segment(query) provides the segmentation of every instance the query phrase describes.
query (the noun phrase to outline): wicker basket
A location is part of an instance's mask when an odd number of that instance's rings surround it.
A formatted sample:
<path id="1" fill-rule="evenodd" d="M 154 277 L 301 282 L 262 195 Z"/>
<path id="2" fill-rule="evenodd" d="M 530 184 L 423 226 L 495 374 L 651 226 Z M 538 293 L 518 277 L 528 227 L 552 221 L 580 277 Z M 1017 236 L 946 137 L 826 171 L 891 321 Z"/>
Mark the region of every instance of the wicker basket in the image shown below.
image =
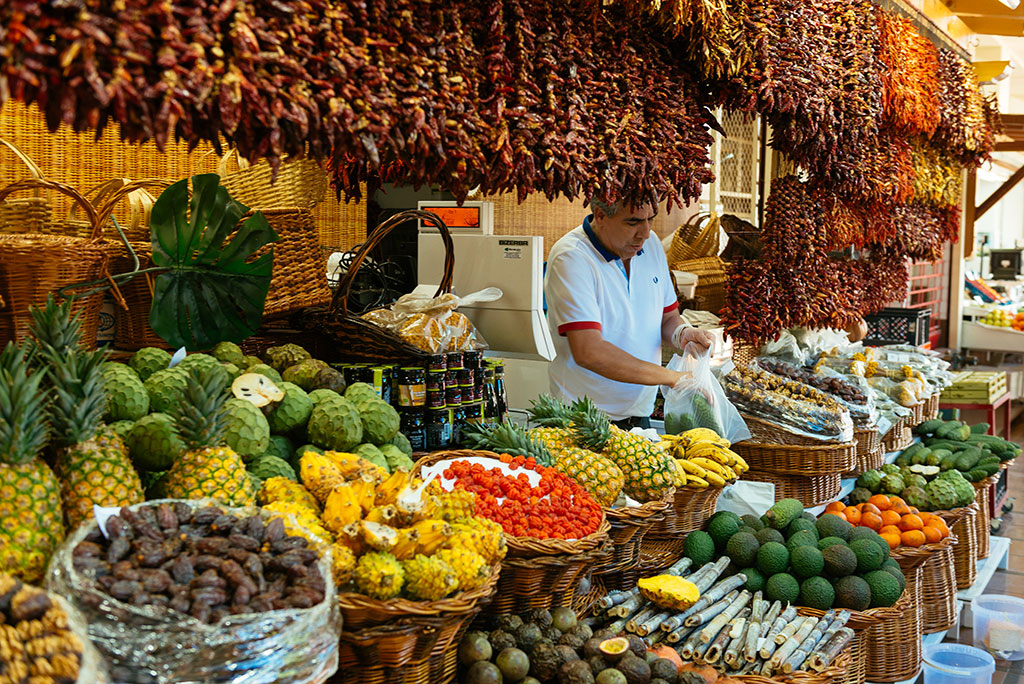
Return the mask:
<path id="1" fill-rule="evenodd" d="M 990 552 L 991 520 L 991 494 L 993 485 L 999 478 L 999 472 L 997 474 L 975 483 L 976 499 L 979 507 L 978 512 L 974 519 L 977 539 L 977 559 L 981 560 L 988 557 Z"/>
<path id="2" fill-rule="evenodd" d="M 266 160 L 252 165 L 238 155 L 233 147 L 218 162 L 218 172 L 221 176 L 221 185 L 227 188 L 232 197 L 250 208 L 259 210 L 300 208 L 312 209 L 323 200 L 328 186 L 327 172 L 312 158 L 293 159 L 281 163 L 276 172 Z"/>
<path id="3" fill-rule="evenodd" d="M 652 538 L 675 538 L 697 529 L 701 529 L 707 520 L 715 511 L 717 499 L 722 491 L 722 487 L 697 488 L 688 486 L 675 489 L 672 499 L 672 504 L 664 510 L 664 517 L 653 524 L 646 536 Z"/>
<path id="4" fill-rule="evenodd" d="M 609 537 L 610 524 L 603 518 L 598 530 L 583 539 L 575 540 L 551 539 L 546 540 L 505 535 L 509 553 L 503 561 L 494 599 L 482 609 L 487 615 L 497 615 L 514 612 L 520 613 L 528 609 L 572 605 L 579 579 L 596 566 L 606 562 L 613 549 Z M 444 460 L 480 456 L 498 458 L 497 454 L 487 451 L 453 450 L 435 452 L 425 456 L 415 463 L 414 473 L 418 473 L 422 468 Z"/>
<path id="5" fill-rule="evenodd" d="M 978 537 L 976 520 L 979 516 L 977 502 L 968 507 L 969 511 L 966 515 L 949 528 L 959 541 L 953 552 L 956 586 L 958 590 L 969 588 L 973 585 L 977 577 Z"/>
<path id="6" fill-rule="evenodd" d="M 696 289 L 696 297 L 703 300 L 704 309 L 716 314 L 721 311 L 725 300 L 725 283 L 727 279 L 725 271 L 725 264 L 717 255 L 693 259 L 670 262 L 671 268 L 698 275 L 698 281 Z"/>
<path id="7" fill-rule="evenodd" d="M 938 419 L 940 412 L 940 402 L 941 392 L 936 392 L 927 400 L 924 415 L 925 420 L 929 420 Z"/>
<path id="8" fill-rule="evenodd" d="M 741 415 L 752 435 L 753 440 L 761 443 L 796 446 L 817 447 L 825 445 L 835 446 L 840 445 L 846 446 L 848 444 L 856 447 L 854 442 L 843 443 L 832 440 L 823 440 L 794 433 L 775 423 L 767 421 L 742 413 Z"/>
<path id="9" fill-rule="evenodd" d="M 854 434 L 857 445 L 857 452 L 858 456 L 871 454 L 878 451 L 882 448 L 881 437 L 876 428 L 870 427 L 855 430 Z"/>
<path id="10" fill-rule="evenodd" d="M 854 680 L 849 678 L 854 658 L 852 647 L 847 647 L 833 662 L 830 666 L 821 672 L 798 671 L 788 674 L 777 674 L 770 678 L 759 675 L 734 675 L 731 679 L 746 684 L 859 684 Z"/>
<path id="11" fill-rule="evenodd" d="M 28 233 L 41 234 L 46 233 L 51 219 L 52 209 L 51 205 L 41 188 L 35 187 L 31 197 L 6 198 L 0 204 L 0 233 Z M 29 171 L 30 179 L 38 181 L 44 180 L 43 173 L 36 163 L 11 142 L 0 138 L 0 144 L 11 150 Z"/>
<path id="12" fill-rule="evenodd" d="M 841 490 L 841 477 L 840 473 L 814 476 L 800 476 L 780 474 L 772 472 L 749 470 L 743 474 L 743 479 L 762 482 L 769 482 L 775 485 L 775 501 L 785 498 L 794 498 L 800 500 L 807 508 L 829 503 L 836 500 Z"/>
<path id="13" fill-rule="evenodd" d="M 928 400 L 926 400 L 909 407 L 913 412 L 912 416 L 908 420 L 908 425 L 911 429 L 915 428 L 926 420 L 925 415 L 928 405 Z"/>
<path id="14" fill-rule="evenodd" d="M 339 671 L 328 681 L 347 684 L 418 684 L 422 682 L 454 682 L 457 668 L 456 654 L 458 643 L 479 610 L 479 604 L 493 594 L 498 578 L 496 567 L 486 584 L 478 589 L 433 602 L 421 602 L 398 599 L 378 601 L 360 594 L 344 593 L 338 596 L 345 628 L 339 639 Z"/>
<path id="15" fill-rule="evenodd" d="M 674 564 L 684 556 L 684 536 L 661 537 L 650 533 L 643 538 L 640 549 L 640 561 L 637 568 L 640 577 L 654 575 Z"/>
<path id="16" fill-rule="evenodd" d="M 806 476 L 830 475 L 847 472 L 857 465 L 857 452 L 855 442 L 814 446 L 801 446 L 745 441 L 736 444 L 732 447 L 734 451 L 745 459 L 751 469 L 787 475 Z"/>
<path id="17" fill-rule="evenodd" d="M 613 550 L 608 560 L 594 568 L 594 573 L 602 575 L 630 570 L 638 564 L 640 543 L 649 530 L 664 518 L 665 512 L 674 501 L 675 490 L 671 490 L 660 500 L 654 501 L 635 507 L 604 508 L 604 512 L 610 526 L 609 536 L 613 545 Z"/>
<path id="18" fill-rule="evenodd" d="M 922 620 L 921 609 L 921 564 L 909 570 L 903 570 L 907 579 L 905 612 L 899 617 L 885 620 L 865 631 L 862 638 L 862 646 L 865 651 L 865 677 L 870 682 L 894 682 L 913 679 L 921 669 L 922 656 L 921 631 Z"/>
<path id="19" fill-rule="evenodd" d="M 0 347 L 11 341 L 21 339 L 27 334 L 31 321 L 30 306 L 44 304 L 48 295 L 68 285 L 97 280 L 107 275 L 108 254 L 101 239 L 101 224 L 95 208 L 79 193 L 69 186 L 54 181 L 30 179 L 16 182 L 0 190 L 0 201 L 17 191 L 53 190 L 68 195 L 81 205 L 94 228 L 89 239 L 30 233 L 0 233 L 0 297 L 6 305 L 0 311 Z M 71 311 L 82 314 L 82 342 L 88 348 L 95 347 L 103 294 L 97 294 L 76 299 Z"/>
<path id="20" fill-rule="evenodd" d="M 720 243 L 720 221 L 717 216 L 709 213 L 701 213 L 690 217 L 687 222 L 678 228 L 674 234 L 667 256 L 667 263 L 672 264 L 687 260 L 693 260 L 718 255 Z"/>
<path id="21" fill-rule="evenodd" d="M 733 362 L 737 367 L 744 368 L 748 366 L 754 359 L 758 357 L 761 348 L 759 347 L 733 339 L 733 349 L 732 358 Z"/>
<path id="22" fill-rule="evenodd" d="M 896 421 L 882 440 L 884 453 L 890 453 L 896 451 L 901 451 L 909 446 L 913 443 L 913 432 L 907 422 L 911 418 L 907 417 Z"/>
<path id="23" fill-rule="evenodd" d="M 921 565 L 920 590 L 921 630 L 925 634 L 948 630 L 956 622 L 956 594 L 955 571 L 953 561 L 953 553 L 957 540 L 952 536 L 947 538 L 948 543 L 937 550 Z"/>

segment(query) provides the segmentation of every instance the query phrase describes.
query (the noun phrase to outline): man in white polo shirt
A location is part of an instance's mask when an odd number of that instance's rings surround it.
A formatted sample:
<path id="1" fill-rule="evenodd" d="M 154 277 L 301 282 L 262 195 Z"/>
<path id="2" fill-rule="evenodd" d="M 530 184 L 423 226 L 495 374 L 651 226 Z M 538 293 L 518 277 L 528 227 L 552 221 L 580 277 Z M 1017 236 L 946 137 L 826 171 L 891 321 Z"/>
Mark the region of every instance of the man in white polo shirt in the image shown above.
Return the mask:
<path id="1" fill-rule="evenodd" d="M 592 200 L 593 214 L 555 243 L 549 254 L 545 280 L 548 321 L 558 356 L 549 366 L 550 391 L 558 398 L 571 401 L 586 395 L 623 427 L 648 427 L 659 385 L 672 387 L 685 375 L 661 366 L 661 346 L 663 342 L 680 349 L 689 341 L 706 350 L 713 342 L 711 334 L 687 326 L 679 315 L 677 298 L 662 245 L 655 234 L 652 238 L 651 223 L 658 211 L 655 204 L 634 208 Z"/>

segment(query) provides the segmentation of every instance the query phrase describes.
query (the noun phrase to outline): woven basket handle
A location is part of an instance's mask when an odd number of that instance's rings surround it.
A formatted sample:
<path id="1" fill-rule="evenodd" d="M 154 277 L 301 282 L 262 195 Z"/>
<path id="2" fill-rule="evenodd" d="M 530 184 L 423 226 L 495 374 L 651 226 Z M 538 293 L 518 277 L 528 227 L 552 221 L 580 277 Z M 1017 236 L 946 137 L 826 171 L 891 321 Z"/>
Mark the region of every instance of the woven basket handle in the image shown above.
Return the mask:
<path id="1" fill-rule="evenodd" d="M 10 149 L 23 163 L 28 169 L 33 179 L 38 180 L 43 180 L 43 173 L 38 165 L 15 145 L 7 140 L 0 138 L 0 143 Z"/>
<path id="2" fill-rule="evenodd" d="M 43 179 L 24 179 L 0 189 L 0 202 L 16 191 L 27 190 L 54 190 L 70 197 L 84 209 L 87 219 L 92 226 L 90 239 L 100 239 L 102 231 L 102 225 L 99 220 L 99 216 L 96 209 L 90 201 L 78 191 L 68 185 L 55 181 Z"/>
<path id="3" fill-rule="evenodd" d="M 124 180 L 123 184 L 119 188 L 108 194 L 98 209 L 100 221 L 104 224 L 108 221 L 119 201 L 127 195 L 132 203 L 132 214 L 133 228 L 135 224 L 137 210 L 143 212 L 147 217 L 155 201 L 152 194 L 147 191 L 150 189 L 162 191 L 175 182 L 169 179 L 153 178 L 146 178 L 133 181 Z"/>
<path id="4" fill-rule="evenodd" d="M 417 219 L 430 223 L 438 228 L 445 248 L 445 260 L 442 280 L 434 296 L 450 292 L 452 283 L 454 264 L 454 248 L 449 230 L 441 218 L 434 213 L 418 210 L 407 210 L 394 215 L 381 224 L 373 231 L 354 257 L 333 296 L 330 308 L 331 313 L 339 312 L 348 317 L 348 297 L 360 267 L 367 256 L 394 228 L 408 220 Z"/>

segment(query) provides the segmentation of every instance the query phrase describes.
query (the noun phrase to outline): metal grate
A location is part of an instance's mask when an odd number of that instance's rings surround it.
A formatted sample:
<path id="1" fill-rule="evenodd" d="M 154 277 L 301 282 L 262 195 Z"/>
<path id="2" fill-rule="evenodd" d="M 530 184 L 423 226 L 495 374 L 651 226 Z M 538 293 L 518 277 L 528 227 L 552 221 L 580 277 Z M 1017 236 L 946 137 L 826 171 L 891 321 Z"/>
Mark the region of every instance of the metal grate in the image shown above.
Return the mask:
<path id="1" fill-rule="evenodd" d="M 711 152 L 713 167 L 716 178 L 710 189 L 708 208 L 716 212 L 731 214 L 749 222 L 756 222 L 758 193 L 759 135 L 759 119 L 739 113 L 723 113 L 719 114 L 719 120 L 727 136 L 716 133 Z"/>

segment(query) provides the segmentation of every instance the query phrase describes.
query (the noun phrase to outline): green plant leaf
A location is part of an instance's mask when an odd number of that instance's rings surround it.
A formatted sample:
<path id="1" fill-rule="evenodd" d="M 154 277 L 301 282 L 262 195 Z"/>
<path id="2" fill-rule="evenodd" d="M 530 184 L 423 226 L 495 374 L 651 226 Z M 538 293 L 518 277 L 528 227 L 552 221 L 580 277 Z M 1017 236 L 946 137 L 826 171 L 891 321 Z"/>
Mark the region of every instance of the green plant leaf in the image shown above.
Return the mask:
<path id="1" fill-rule="evenodd" d="M 156 276 L 150 320 L 153 330 L 171 346 L 194 350 L 207 349 L 222 341 L 239 342 L 253 334 L 260 325 L 273 269 L 273 250 L 254 259 L 259 249 L 280 239 L 259 211 L 239 224 L 248 207 L 233 199 L 219 181 L 217 173 L 192 176 L 192 197 L 188 198 L 188 180 L 184 179 L 168 187 L 152 207 L 150 223 L 154 265 L 168 269 Z"/>

